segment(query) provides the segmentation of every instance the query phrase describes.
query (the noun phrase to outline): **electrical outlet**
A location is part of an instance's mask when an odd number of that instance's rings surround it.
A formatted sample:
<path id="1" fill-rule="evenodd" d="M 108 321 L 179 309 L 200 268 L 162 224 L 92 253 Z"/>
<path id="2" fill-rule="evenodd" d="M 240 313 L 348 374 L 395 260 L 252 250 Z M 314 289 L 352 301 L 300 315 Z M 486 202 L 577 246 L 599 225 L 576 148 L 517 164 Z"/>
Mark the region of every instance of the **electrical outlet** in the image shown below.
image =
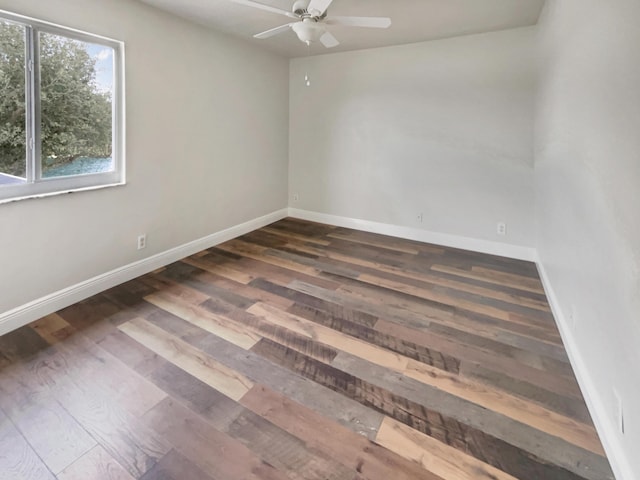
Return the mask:
<path id="1" fill-rule="evenodd" d="M 506 223 L 503 222 L 499 222 L 497 225 L 497 234 L 503 236 L 507 234 L 507 227 Z"/>
<path id="2" fill-rule="evenodd" d="M 418 213 L 417 217 L 417 221 L 420 223 L 423 223 L 423 213 Z"/>
<path id="3" fill-rule="evenodd" d="M 139 235 L 137 239 L 137 249 L 140 250 L 146 248 L 146 234 L 141 234 L 143 235 Z"/>
<path id="4" fill-rule="evenodd" d="M 298 202 L 299 200 L 299 195 L 298 193 L 294 193 L 293 196 L 293 200 L 294 202 Z"/>
<path id="5" fill-rule="evenodd" d="M 613 389 L 614 402 L 615 414 L 615 419 L 618 431 L 621 435 L 625 435 L 625 421 L 623 403 L 621 398 L 619 394 L 616 389 Z"/>

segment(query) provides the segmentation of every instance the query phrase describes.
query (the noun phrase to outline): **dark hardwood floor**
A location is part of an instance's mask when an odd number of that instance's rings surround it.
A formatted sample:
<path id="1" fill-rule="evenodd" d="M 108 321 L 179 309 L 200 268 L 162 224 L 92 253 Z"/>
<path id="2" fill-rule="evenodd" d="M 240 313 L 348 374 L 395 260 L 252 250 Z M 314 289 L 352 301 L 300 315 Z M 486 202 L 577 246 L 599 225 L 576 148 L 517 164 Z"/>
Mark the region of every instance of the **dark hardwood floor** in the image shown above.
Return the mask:
<path id="1" fill-rule="evenodd" d="M 188 258 L 86 300 L 0 338 L 0 479 L 91 479 L 238 480 L 249 479 L 448 480 L 459 479 L 604 480 L 613 478 L 557 331 L 534 264 L 291 219 L 287 219 Z"/>

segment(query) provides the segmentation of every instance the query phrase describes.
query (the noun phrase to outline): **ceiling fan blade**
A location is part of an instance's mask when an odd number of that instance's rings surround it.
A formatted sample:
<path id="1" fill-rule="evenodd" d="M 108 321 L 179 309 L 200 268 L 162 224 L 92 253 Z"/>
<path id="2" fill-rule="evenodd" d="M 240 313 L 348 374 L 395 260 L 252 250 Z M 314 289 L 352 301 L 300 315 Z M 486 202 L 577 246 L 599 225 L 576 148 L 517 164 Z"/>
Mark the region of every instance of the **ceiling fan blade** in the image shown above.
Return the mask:
<path id="1" fill-rule="evenodd" d="M 306 10 L 313 15 L 313 12 L 317 12 L 318 15 L 322 15 L 328 8 L 331 4 L 333 0 L 311 0 Z"/>
<path id="2" fill-rule="evenodd" d="M 320 38 L 320 42 L 327 48 L 332 48 L 337 46 L 341 43 L 329 32 L 325 32 Z"/>
<path id="3" fill-rule="evenodd" d="M 292 12 L 281 9 L 249 0 L 229 0 L 235 3 L 274 13 L 290 17 L 291 18 L 300 18 Z"/>
<path id="4" fill-rule="evenodd" d="M 283 25 L 266 31 L 258 34 L 254 35 L 254 38 L 261 39 L 265 39 L 285 32 L 290 29 L 293 24 L 294 23 L 290 23 L 290 24 Z"/>
<path id="5" fill-rule="evenodd" d="M 391 24 L 391 19 L 387 17 L 365 17 L 343 16 L 332 16 L 324 22 L 329 25 L 372 28 L 389 28 Z"/>

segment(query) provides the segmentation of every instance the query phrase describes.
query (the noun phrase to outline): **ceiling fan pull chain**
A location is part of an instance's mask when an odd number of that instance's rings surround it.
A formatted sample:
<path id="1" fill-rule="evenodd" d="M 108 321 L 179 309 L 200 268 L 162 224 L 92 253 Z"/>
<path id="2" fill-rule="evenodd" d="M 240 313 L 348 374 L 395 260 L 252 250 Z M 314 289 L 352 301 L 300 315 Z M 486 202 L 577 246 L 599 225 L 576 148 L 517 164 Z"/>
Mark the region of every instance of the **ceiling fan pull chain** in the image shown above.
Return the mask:
<path id="1" fill-rule="evenodd" d="M 310 53 L 311 45 L 311 41 L 306 41 L 308 42 L 305 42 L 307 46 L 307 57 L 306 62 L 305 83 L 306 87 L 310 87 L 311 85 L 308 72 L 309 68 L 310 60 L 311 51 Z"/>

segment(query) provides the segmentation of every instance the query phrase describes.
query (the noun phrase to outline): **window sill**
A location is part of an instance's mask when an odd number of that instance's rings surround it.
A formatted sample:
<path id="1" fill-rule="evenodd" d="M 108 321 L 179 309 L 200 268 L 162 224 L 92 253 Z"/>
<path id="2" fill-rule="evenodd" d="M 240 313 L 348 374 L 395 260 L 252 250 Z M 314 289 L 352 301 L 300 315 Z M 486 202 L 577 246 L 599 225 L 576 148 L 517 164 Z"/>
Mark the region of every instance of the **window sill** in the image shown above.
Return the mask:
<path id="1" fill-rule="evenodd" d="M 0 199 L 0 205 L 5 204 L 27 200 L 31 200 L 76 193 L 79 192 L 90 191 L 127 185 L 125 181 L 121 182 L 80 188 L 68 189 L 52 192 L 28 195 L 20 197 L 16 197 L 4 199 Z"/>

